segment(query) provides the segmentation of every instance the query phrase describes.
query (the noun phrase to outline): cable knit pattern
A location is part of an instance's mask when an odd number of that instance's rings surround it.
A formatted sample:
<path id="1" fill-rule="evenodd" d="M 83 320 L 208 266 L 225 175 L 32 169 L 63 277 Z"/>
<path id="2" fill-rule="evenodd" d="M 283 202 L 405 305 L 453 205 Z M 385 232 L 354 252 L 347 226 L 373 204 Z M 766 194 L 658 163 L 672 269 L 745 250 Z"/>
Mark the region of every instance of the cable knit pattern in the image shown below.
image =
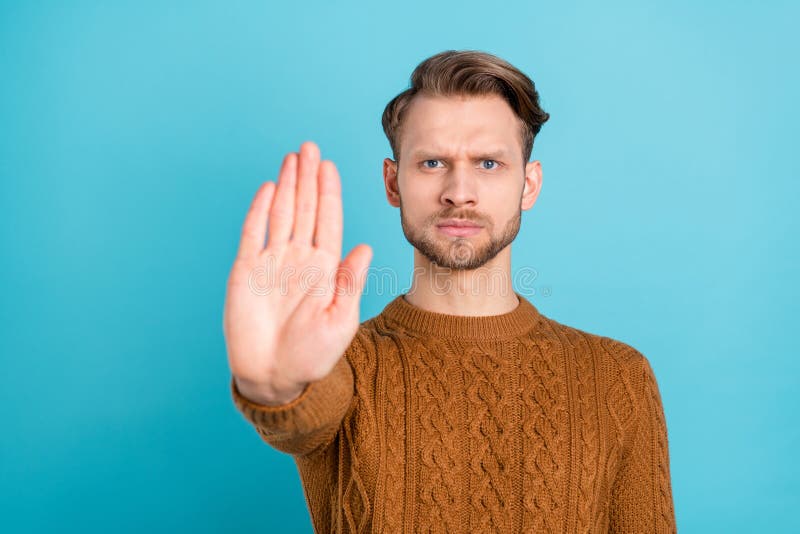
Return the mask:
<path id="1" fill-rule="evenodd" d="M 509 500 L 513 494 L 511 486 L 509 444 L 511 429 L 506 427 L 509 423 L 509 397 L 513 392 L 504 387 L 508 381 L 508 372 L 505 368 L 512 362 L 507 361 L 501 351 L 477 344 L 464 346 L 464 366 L 467 372 L 466 388 L 468 400 L 468 435 L 477 439 L 471 440 L 471 453 L 469 458 L 471 490 L 470 497 L 471 507 L 477 521 L 472 527 L 478 532 L 510 532 L 511 504 Z"/>
<path id="2" fill-rule="evenodd" d="M 386 531 L 385 525 L 402 525 L 404 506 L 397 504 L 402 502 L 404 493 L 405 451 L 405 395 L 396 394 L 405 390 L 404 368 L 401 358 L 401 344 L 391 332 L 383 332 L 379 335 L 373 334 L 377 344 L 383 343 L 383 347 L 378 349 L 381 355 L 380 365 L 386 370 L 381 373 L 376 390 L 376 405 L 382 398 L 385 403 L 384 410 L 379 411 L 381 426 L 386 431 L 380 433 L 379 450 L 386 451 L 381 456 L 380 473 L 376 490 L 376 522 L 374 530 L 378 532 Z"/>
<path id="3" fill-rule="evenodd" d="M 523 418 L 522 426 L 523 442 L 522 451 L 524 476 L 523 495 L 523 532 L 564 532 L 564 511 L 567 488 L 567 477 L 563 474 L 568 467 L 567 462 L 569 447 L 568 435 L 569 423 L 567 407 L 567 393 L 563 370 L 563 355 L 553 344 L 551 339 L 544 335 L 518 338 L 521 352 L 529 356 L 522 361 L 521 369 L 523 396 L 523 411 L 528 416 Z"/>
<path id="4" fill-rule="evenodd" d="M 667 427 L 658 385 L 649 360 L 624 342 L 569 327 L 545 316 L 519 293 L 520 305 L 512 312 L 491 316 L 459 316 L 434 313 L 413 306 L 401 296 L 394 298 L 379 315 L 363 322 L 345 354 L 327 377 L 309 385 L 299 398 L 283 406 L 260 406 L 243 397 L 230 381 L 235 404 L 265 442 L 293 456 L 297 464 L 316 533 L 412 532 L 473 533 L 676 533 L 670 474 Z"/>
<path id="5" fill-rule="evenodd" d="M 413 373 L 416 378 L 416 399 L 427 399 L 425 403 L 417 402 L 418 430 L 418 491 L 419 507 L 417 512 L 420 530 L 427 532 L 442 529 L 448 532 L 457 532 L 462 528 L 457 515 L 447 512 L 460 507 L 464 453 L 460 450 L 461 438 L 464 434 L 458 423 L 464 419 L 461 409 L 464 399 L 458 396 L 459 391 L 449 386 L 454 382 L 453 373 L 458 371 L 455 360 L 446 358 L 450 352 L 433 339 L 415 345 L 425 356 L 413 360 Z"/>
<path id="6" fill-rule="evenodd" d="M 377 424 L 375 418 L 375 400 L 372 394 L 374 387 L 369 381 L 376 371 L 376 358 L 365 356 L 371 352 L 364 347 L 351 352 L 349 359 L 352 366 L 360 368 L 364 371 L 355 376 L 355 403 L 353 415 L 344 421 L 344 445 L 349 454 L 349 479 L 346 484 L 343 495 L 345 516 L 348 526 L 348 531 L 357 533 L 368 532 L 367 528 L 373 502 L 365 485 L 374 486 L 376 477 L 375 470 L 363 467 L 377 465 L 379 456 L 378 448 L 369 446 L 369 442 L 359 437 L 359 434 L 377 435 Z M 359 337 L 352 342 L 357 345 L 364 343 Z"/>

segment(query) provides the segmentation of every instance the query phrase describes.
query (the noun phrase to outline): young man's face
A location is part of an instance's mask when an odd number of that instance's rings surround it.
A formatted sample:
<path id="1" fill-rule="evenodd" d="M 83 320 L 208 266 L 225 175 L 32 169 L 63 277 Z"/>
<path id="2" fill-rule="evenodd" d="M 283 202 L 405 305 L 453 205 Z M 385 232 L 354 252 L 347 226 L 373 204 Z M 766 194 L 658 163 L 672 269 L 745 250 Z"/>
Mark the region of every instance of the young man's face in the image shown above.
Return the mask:
<path id="1" fill-rule="evenodd" d="M 470 270 L 483 266 L 511 243 L 519 231 L 522 210 L 532 207 L 541 187 L 541 165 L 537 160 L 523 165 L 521 133 L 521 121 L 503 98 L 493 95 L 482 97 L 432 97 L 417 95 L 406 110 L 401 134 L 399 162 L 386 158 L 384 162 L 384 176 L 387 198 L 392 206 L 400 207 L 403 231 L 409 242 L 434 264 L 451 269 Z M 451 226 L 459 223 L 475 225 L 470 228 Z"/>

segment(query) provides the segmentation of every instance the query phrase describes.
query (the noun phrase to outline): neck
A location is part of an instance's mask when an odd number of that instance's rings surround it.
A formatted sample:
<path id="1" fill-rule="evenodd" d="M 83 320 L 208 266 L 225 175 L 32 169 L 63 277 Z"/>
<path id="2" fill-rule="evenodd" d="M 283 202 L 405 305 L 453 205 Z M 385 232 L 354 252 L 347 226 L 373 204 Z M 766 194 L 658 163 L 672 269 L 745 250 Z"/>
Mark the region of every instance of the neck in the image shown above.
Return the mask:
<path id="1" fill-rule="evenodd" d="M 421 309 L 443 314 L 473 316 L 497 315 L 510 312 L 519 306 L 519 298 L 512 288 L 510 269 L 510 245 L 484 265 L 474 270 L 458 270 L 441 267 L 431 262 L 417 250 L 414 251 L 414 270 L 412 284 L 408 292 L 404 296 L 405 301 Z"/>

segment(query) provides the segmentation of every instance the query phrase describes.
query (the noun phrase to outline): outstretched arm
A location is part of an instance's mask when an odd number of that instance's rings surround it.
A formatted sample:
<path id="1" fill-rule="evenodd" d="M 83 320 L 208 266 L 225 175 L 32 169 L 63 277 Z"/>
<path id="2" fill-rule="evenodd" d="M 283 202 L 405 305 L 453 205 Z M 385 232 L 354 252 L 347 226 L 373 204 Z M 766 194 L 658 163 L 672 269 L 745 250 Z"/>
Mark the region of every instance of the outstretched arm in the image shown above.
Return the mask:
<path id="1" fill-rule="evenodd" d="M 265 182 L 255 195 L 243 226 L 239 249 L 228 279 L 223 320 L 223 329 L 232 377 L 231 388 L 235 403 L 269 443 L 285 452 L 300 454 L 313 449 L 330 437 L 339 425 L 353 396 L 352 370 L 344 355 L 359 327 L 359 305 L 372 252 L 368 245 L 359 245 L 342 261 L 341 254 L 343 224 L 340 178 L 332 161 L 321 161 L 318 147 L 313 142 L 304 142 L 299 153 L 287 153 L 281 168 L 278 183 Z"/>

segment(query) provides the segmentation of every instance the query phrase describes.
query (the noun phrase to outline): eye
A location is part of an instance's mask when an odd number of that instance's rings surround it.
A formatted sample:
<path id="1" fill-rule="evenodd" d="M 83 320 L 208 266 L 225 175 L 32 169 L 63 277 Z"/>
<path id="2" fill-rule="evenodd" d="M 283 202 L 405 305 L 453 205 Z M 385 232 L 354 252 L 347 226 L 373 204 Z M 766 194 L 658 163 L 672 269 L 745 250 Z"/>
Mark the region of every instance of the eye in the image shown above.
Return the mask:
<path id="1" fill-rule="evenodd" d="M 490 170 L 496 168 L 499 164 L 497 161 L 493 160 L 483 160 L 484 164 L 485 162 L 489 162 L 493 164 L 491 167 L 484 167 L 485 169 Z"/>
<path id="2" fill-rule="evenodd" d="M 436 167 L 432 167 L 427 165 L 428 162 L 437 162 L 440 160 L 430 159 L 429 160 L 425 160 L 422 162 L 424 167 L 428 169 L 429 169 L 438 168 Z"/>

